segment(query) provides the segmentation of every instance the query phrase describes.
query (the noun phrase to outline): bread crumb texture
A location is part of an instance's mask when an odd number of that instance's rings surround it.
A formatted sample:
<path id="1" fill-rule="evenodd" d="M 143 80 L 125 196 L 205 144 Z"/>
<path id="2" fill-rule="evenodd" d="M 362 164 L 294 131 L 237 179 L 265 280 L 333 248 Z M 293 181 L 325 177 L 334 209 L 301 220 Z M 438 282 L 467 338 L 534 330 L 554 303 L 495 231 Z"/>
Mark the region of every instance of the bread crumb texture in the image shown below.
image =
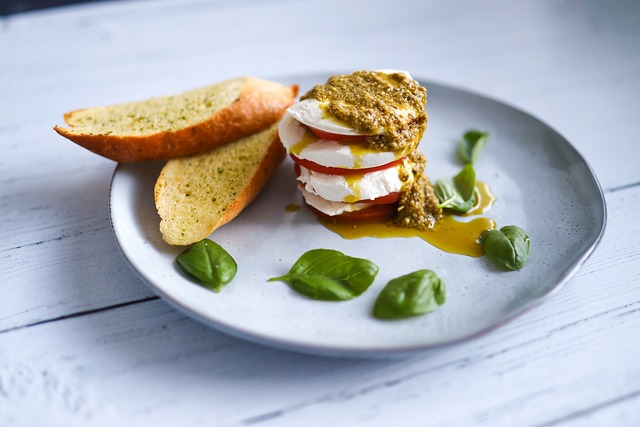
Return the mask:
<path id="1" fill-rule="evenodd" d="M 70 114 L 67 118 L 67 122 L 72 127 L 69 132 L 95 135 L 132 135 L 139 136 L 181 129 L 203 121 L 229 105 L 239 97 L 247 82 L 247 78 L 240 78 L 211 85 L 177 95 L 153 98 L 143 101 L 78 110 Z"/>
<path id="2" fill-rule="evenodd" d="M 204 154 L 171 160 L 165 165 L 156 183 L 155 192 L 156 207 L 161 218 L 160 228 L 165 242 L 175 245 L 187 245 L 201 240 L 209 235 L 215 229 L 235 217 L 255 196 L 284 156 L 277 135 L 277 123 L 265 130 L 217 148 Z"/>
<path id="3" fill-rule="evenodd" d="M 280 119 L 288 106 L 293 103 L 298 89 L 297 85 L 286 86 L 276 82 L 248 77 L 241 77 L 176 95 L 117 105 L 77 110 L 64 114 L 68 128 L 55 126 L 54 131 L 90 151 L 117 162 L 135 162 L 174 158 L 205 153 L 217 146 L 236 140 L 264 129 Z"/>

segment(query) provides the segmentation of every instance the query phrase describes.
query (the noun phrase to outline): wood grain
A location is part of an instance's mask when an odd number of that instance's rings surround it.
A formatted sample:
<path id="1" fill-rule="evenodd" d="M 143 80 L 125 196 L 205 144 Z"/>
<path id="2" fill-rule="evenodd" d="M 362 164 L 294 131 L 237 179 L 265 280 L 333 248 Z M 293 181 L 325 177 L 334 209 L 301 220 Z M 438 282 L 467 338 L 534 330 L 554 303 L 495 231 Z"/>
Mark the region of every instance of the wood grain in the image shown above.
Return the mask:
<path id="1" fill-rule="evenodd" d="M 255 1 L 166 0 L 99 3 L 0 17 L 0 293 L 0 426 L 212 425 L 297 426 L 301 425 L 512 426 L 635 426 L 640 424 L 640 346 L 636 345 L 640 326 L 640 226 L 639 113 L 636 94 L 640 93 L 640 5 L 636 2 L 510 1 L 464 2 L 355 0 Z M 609 218 L 606 232 L 598 249 L 564 289 L 542 305 L 496 331 L 472 341 L 403 359 L 347 360 L 314 357 L 271 349 L 229 337 L 192 321 L 153 295 L 128 267 L 118 249 L 109 225 L 108 192 L 114 164 L 65 141 L 51 130 L 68 110 L 175 93 L 244 74 L 268 78 L 362 68 L 408 69 L 413 75 L 477 91 L 513 104 L 544 120 L 570 140 L 591 165 L 605 190 Z"/>

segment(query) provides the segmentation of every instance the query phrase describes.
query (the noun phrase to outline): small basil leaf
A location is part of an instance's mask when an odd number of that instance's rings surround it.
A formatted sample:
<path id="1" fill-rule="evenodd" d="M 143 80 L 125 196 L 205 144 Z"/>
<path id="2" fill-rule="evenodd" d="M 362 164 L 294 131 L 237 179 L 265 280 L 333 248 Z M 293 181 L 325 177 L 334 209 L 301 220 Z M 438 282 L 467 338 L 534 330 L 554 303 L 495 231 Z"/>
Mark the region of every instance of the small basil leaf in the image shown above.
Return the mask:
<path id="1" fill-rule="evenodd" d="M 499 230 L 492 230 L 484 232 L 480 239 L 480 243 L 487 255 L 501 265 L 510 270 L 518 270 L 523 267 L 528 258 L 530 250 L 530 240 L 525 231 L 518 227 L 513 225 L 503 227 Z"/>
<path id="2" fill-rule="evenodd" d="M 378 266 L 365 259 L 350 257 L 338 251 L 325 249 L 315 249 L 307 252 L 300 257 L 292 267 L 288 274 L 270 279 L 268 281 L 283 281 L 296 291 L 313 299 L 331 301 L 347 300 L 356 297 L 368 289 L 378 272 Z"/>
<path id="3" fill-rule="evenodd" d="M 434 186 L 434 190 L 440 204 L 440 208 L 464 213 L 472 209 L 476 202 L 475 185 L 476 178 L 475 171 L 471 164 L 466 164 L 457 175 L 451 178 L 439 179 Z"/>
<path id="4" fill-rule="evenodd" d="M 489 137 L 489 133 L 476 130 L 469 130 L 463 135 L 463 139 L 458 143 L 457 150 L 459 155 L 464 162 L 474 164 L 487 142 Z"/>
<path id="5" fill-rule="evenodd" d="M 391 280 L 380 293 L 375 303 L 373 311 L 374 317 L 381 319 L 398 319 L 426 314 L 435 310 L 445 302 L 446 296 L 445 286 L 441 279 L 431 270 L 420 270 Z"/>
<path id="6" fill-rule="evenodd" d="M 219 245 L 209 239 L 205 239 L 192 245 L 176 257 L 177 264 L 187 273 L 195 278 L 206 287 L 216 292 L 220 291 L 221 287 L 228 283 L 234 278 L 237 271 L 237 265 L 234 259 Z"/>

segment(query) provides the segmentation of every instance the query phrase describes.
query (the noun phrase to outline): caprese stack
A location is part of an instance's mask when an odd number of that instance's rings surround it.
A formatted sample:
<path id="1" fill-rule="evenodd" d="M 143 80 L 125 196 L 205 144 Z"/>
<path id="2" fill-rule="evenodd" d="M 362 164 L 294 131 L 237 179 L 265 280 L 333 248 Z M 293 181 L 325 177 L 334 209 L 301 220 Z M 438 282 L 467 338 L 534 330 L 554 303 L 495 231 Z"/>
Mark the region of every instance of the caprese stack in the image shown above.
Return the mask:
<path id="1" fill-rule="evenodd" d="M 368 142 L 374 134 L 361 131 L 328 113 L 327 102 L 303 96 L 303 100 L 289 107 L 279 126 L 280 139 L 295 164 L 299 188 L 307 205 L 316 215 L 342 221 L 378 220 L 392 217 L 397 213 L 403 192 L 413 185 L 415 168 L 412 163 L 416 158 L 412 155 L 419 141 L 413 141 L 408 145 L 394 151 L 381 150 Z M 399 120 L 408 120 L 406 112 L 398 109 Z M 422 114 L 426 115 L 422 104 Z M 386 132 L 382 128 L 378 133 Z"/>

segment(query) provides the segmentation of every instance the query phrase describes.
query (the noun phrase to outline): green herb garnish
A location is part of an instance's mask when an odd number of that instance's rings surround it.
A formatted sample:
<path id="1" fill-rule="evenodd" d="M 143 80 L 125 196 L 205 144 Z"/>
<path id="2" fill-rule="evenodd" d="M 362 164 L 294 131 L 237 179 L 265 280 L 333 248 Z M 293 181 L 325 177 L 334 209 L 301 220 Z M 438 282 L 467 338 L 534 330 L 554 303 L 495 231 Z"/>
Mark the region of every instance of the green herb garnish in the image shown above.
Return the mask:
<path id="1" fill-rule="evenodd" d="M 221 287 L 228 283 L 234 278 L 237 271 L 237 265 L 234 259 L 219 245 L 209 239 L 205 239 L 192 245 L 176 257 L 177 264 L 187 273 L 196 279 L 204 286 L 216 292 L 220 291 Z"/>
<path id="2" fill-rule="evenodd" d="M 521 269 L 528 258 L 530 250 L 530 240 L 525 231 L 516 226 L 511 225 L 503 227 L 499 230 L 490 230 L 483 233 L 480 239 L 480 243 L 487 255 L 501 265 L 510 270 L 517 270 Z"/>
<path id="3" fill-rule="evenodd" d="M 441 279 L 432 270 L 421 270 L 401 276 L 390 281 L 380 293 L 375 303 L 373 311 L 374 317 L 381 319 L 397 319 L 427 314 L 435 310 L 445 302 L 446 295 L 445 286 Z"/>
<path id="4" fill-rule="evenodd" d="M 300 257 L 292 267 L 288 274 L 270 279 L 268 281 L 284 281 L 294 290 L 313 299 L 331 301 L 346 300 L 356 297 L 368 289 L 378 272 L 378 266 L 372 262 L 365 259 L 350 257 L 336 250 L 316 249 L 307 252 Z"/>
<path id="5" fill-rule="evenodd" d="M 449 209 L 454 211 L 463 213 L 472 209 L 476 202 L 475 185 L 475 171 L 471 164 L 466 164 L 457 175 L 451 178 L 439 179 L 434 186 L 434 190 L 439 202 L 439 207 L 443 209 Z"/>
<path id="6" fill-rule="evenodd" d="M 489 137 L 489 133 L 471 129 L 465 132 L 462 139 L 457 146 L 457 150 L 459 155 L 464 162 L 474 164 L 487 142 Z"/>

